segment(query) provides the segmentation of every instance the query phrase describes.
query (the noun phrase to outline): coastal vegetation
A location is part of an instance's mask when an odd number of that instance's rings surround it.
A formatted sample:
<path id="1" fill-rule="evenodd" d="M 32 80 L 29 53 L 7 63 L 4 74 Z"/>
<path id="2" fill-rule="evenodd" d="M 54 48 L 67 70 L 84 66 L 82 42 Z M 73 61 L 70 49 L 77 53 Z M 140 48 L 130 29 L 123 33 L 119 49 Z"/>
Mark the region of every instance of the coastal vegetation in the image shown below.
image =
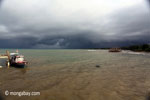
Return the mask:
<path id="1" fill-rule="evenodd" d="M 140 45 L 134 45 L 127 47 L 122 47 L 122 49 L 126 50 L 130 50 L 140 52 L 150 52 L 150 44 L 144 44 Z"/>

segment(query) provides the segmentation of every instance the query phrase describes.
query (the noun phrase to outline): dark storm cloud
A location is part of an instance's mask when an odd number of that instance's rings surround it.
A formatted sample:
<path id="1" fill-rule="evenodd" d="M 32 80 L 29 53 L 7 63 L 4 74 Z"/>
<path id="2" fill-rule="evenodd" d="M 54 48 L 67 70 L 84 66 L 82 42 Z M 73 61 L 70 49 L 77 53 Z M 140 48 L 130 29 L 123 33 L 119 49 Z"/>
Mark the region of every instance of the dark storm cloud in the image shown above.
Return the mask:
<path id="1" fill-rule="evenodd" d="M 46 37 L 40 40 L 36 39 L 38 38 L 27 37 L 21 38 L 23 37 L 19 37 L 11 39 L 0 39 L 0 42 L 1 48 L 9 48 L 7 47 L 12 48 L 65 48 L 63 49 L 68 48 L 76 49 L 79 48 L 95 48 L 104 47 L 108 47 L 114 45 L 112 46 L 117 46 L 120 44 L 116 42 L 112 43 L 112 41 L 110 46 L 109 42 L 106 42 L 94 43 L 88 39 L 83 36 L 85 35 L 77 35 L 75 36 L 58 36 L 50 37 Z"/>
<path id="2" fill-rule="evenodd" d="M 118 41 L 119 40 L 107 41 L 103 41 L 103 40 L 100 42 L 94 42 L 85 36 L 86 35 L 88 34 L 85 33 L 83 34 L 70 36 L 66 36 L 62 35 L 64 36 L 47 37 L 44 38 L 37 43 L 37 45 L 41 44 L 46 46 L 49 47 L 53 46 L 57 44 L 60 44 L 56 46 L 58 46 L 58 48 L 100 48 L 113 47 L 111 46 L 116 47 L 125 46 L 137 44 L 150 43 L 150 41 L 149 37 L 150 37 L 149 33 L 147 34 L 142 35 L 141 37 L 137 37 L 134 39 L 129 39 L 131 38 L 127 39 Z M 35 47 L 36 49 L 36 46 Z"/>
<path id="3" fill-rule="evenodd" d="M 0 5 L 2 1 L 3 0 L 0 0 Z"/>
<path id="4" fill-rule="evenodd" d="M 147 0 L 149 4 L 150 7 L 150 0 Z"/>
<path id="5" fill-rule="evenodd" d="M 10 39 L 0 39 L 0 47 L 3 48 L 32 48 L 32 46 L 36 45 L 37 41 L 37 38 L 25 36 L 23 37 L 17 37 Z"/>
<path id="6" fill-rule="evenodd" d="M 149 37 L 150 37 L 149 33 L 141 36 L 142 37 L 136 37 L 136 39 L 129 39 L 118 41 L 119 40 L 110 41 L 106 41 L 96 42 L 96 43 L 91 40 L 84 35 L 88 35 L 85 33 L 78 35 L 71 35 L 69 36 L 65 35 L 59 36 L 47 36 L 41 39 L 39 39 L 35 37 L 30 37 L 26 36 L 22 37 L 18 37 L 11 39 L 0 39 L 0 42 L 1 48 L 33 48 L 51 48 L 49 49 L 58 48 L 56 49 L 62 48 L 66 49 L 67 48 L 75 49 L 82 48 L 86 49 L 87 48 L 99 48 L 116 47 L 125 46 L 138 44 L 149 43 L 150 43 L 150 41 Z"/>
<path id="7" fill-rule="evenodd" d="M 1 8 L 2 1 L 3 0 L 0 0 L 0 6 Z"/>
<path id="8" fill-rule="evenodd" d="M 72 12 L 76 7 L 74 9 L 73 7 L 66 11 L 62 11 L 66 8 L 58 10 L 48 6 L 45 8 L 45 4 L 41 3 L 41 5 L 34 3 L 39 0 L 32 1 L 27 7 L 18 0 L 12 0 L 16 3 L 20 2 L 19 8 L 17 9 L 9 3 L 9 0 L 6 1 L 8 2 L 4 2 L 5 6 L 0 9 L 1 13 L 0 14 L 0 47 L 3 48 L 94 48 L 113 47 L 126 46 L 135 44 L 150 43 L 150 19 L 149 21 L 150 16 L 148 8 L 145 4 L 136 4 L 136 5 L 118 9 L 114 11 L 102 11 L 98 11 L 103 13 L 99 14 L 90 12 L 91 8 L 90 10 L 86 5 L 88 14 L 79 10 Z M 23 0 L 24 3 L 29 3 L 29 0 Z M 36 8 L 30 9 L 33 7 L 32 2 Z M 45 0 L 42 2 L 50 2 Z M 44 8 L 44 11 L 40 10 Z M 108 13 L 106 15 L 106 12 L 110 12 Z M 48 12 L 46 9 L 49 9 Z M 50 10 L 54 9 L 54 11 Z M 66 1 L 70 2 L 67 0 Z"/>

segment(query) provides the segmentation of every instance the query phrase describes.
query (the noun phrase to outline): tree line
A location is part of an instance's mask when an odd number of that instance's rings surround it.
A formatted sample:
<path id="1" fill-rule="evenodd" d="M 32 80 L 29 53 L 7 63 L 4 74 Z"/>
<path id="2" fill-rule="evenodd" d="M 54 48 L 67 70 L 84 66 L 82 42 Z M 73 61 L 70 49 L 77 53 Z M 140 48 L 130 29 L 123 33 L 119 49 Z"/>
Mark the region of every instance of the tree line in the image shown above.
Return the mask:
<path id="1" fill-rule="evenodd" d="M 145 51 L 146 52 L 150 52 L 150 44 L 145 44 L 141 45 L 134 45 L 127 47 L 122 47 L 122 49 L 127 50 L 137 51 L 140 52 Z"/>

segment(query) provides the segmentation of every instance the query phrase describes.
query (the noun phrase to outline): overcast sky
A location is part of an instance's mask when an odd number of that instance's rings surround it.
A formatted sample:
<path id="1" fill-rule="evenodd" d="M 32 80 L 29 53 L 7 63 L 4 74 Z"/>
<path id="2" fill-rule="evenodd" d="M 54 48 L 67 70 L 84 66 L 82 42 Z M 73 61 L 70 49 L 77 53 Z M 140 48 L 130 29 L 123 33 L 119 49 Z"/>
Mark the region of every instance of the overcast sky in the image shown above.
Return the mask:
<path id="1" fill-rule="evenodd" d="M 150 43 L 150 8 L 146 0 L 4 0 L 0 5 L 0 48 L 90 48 L 113 47 L 126 46 L 130 45 L 146 43 Z"/>

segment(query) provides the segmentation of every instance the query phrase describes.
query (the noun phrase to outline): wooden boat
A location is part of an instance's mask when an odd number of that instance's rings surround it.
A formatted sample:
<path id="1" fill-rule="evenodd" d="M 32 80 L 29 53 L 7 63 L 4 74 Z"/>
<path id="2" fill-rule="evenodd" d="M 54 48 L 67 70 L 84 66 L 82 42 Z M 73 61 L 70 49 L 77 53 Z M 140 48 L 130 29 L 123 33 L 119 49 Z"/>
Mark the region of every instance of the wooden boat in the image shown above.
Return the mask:
<path id="1" fill-rule="evenodd" d="M 10 53 L 10 54 L 7 61 L 6 62 L 6 66 L 10 67 L 8 66 L 21 67 L 25 67 L 23 66 L 27 65 L 27 61 L 25 60 L 23 55 L 19 55 L 19 53 Z"/>
<path id="2" fill-rule="evenodd" d="M 109 49 L 109 52 L 119 52 L 123 51 L 119 48 L 113 48 Z"/>

